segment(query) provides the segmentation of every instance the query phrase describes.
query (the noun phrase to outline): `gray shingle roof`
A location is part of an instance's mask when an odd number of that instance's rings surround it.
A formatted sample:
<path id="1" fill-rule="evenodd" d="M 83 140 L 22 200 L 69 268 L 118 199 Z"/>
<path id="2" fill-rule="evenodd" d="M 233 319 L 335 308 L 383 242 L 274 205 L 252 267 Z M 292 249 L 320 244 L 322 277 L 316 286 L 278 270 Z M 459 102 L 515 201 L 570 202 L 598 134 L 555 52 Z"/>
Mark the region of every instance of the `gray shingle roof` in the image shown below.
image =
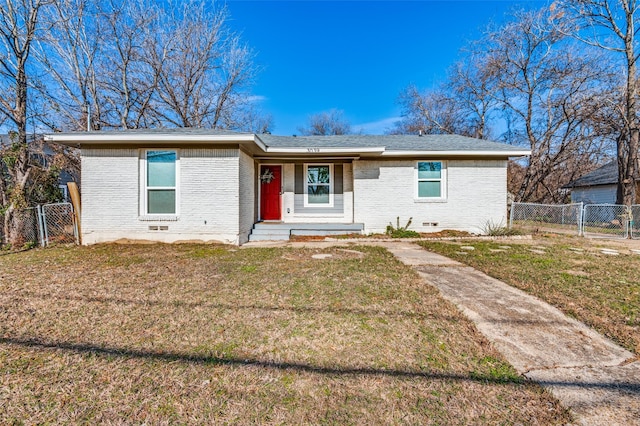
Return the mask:
<path id="1" fill-rule="evenodd" d="M 201 135 L 205 136 L 210 135 L 220 136 L 251 135 L 254 133 L 246 132 L 237 132 L 228 130 L 197 128 L 146 128 L 144 129 L 105 130 L 103 131 L 79 132 L 71 132 L 53 133 L 52 135 L 62 136 L 67 135 L 75 135 L 79 134 L 94 135 L 181 135 Z"/>
<path id="2" fill-rule="evenodd" d="M 564 186 L 564 188 L 584 187 L 591 186 L 618 184 L 618 168 L 617 161 L 614 160 L 588 173 Z"/>
<path id="3" fill-rule="evenodd" d="M 298 151 L 323 154 L 319 151 L 312 151 L 313 148 L 318 148 L 326 152 L 334 150 L 367 153 L 375 156 L 374 151 L 388 155 L 410 155 L 425 152 L 435 153 L 439 152 L 457 155 L 473 155 L 518 156 L 529 154 L 529 149 L 485 140 L 455 135 L 361 135 L 307 136 L 282 136 L 236 132 L 224 130 L 187 128 L 174 128 L 170 129 L 144 129 L 134 130 L 57 133 L 47 135 L 49 140 L 73 146 L 87 146 L 108 143 L 122 143 L 130 145 L 141 143 L 147 144 L 157 141 L 188 144 L 195 141 L 207 143 L 223 143 L 227 138 L 230 142 L 239 141 L 245 144 L 250 144 L 255 141 L 259 150 L 261 146 L 268 152 Z"/>
<path id="4" fill-rule="evenodd" d="M 485 151 L 506 152 L 527 149 L 500 143 L 456 135 L 426 135 L 422 136 L 414 135 L 346 135 L 324 136 L 279 136 L 267 134 L 256 135 L 267 147 L 290 148 L 317 147 L 322 148 L 352 148 L 385 147 L 387 151 L 449 151 L 453 150 L 462 151 Z"/>

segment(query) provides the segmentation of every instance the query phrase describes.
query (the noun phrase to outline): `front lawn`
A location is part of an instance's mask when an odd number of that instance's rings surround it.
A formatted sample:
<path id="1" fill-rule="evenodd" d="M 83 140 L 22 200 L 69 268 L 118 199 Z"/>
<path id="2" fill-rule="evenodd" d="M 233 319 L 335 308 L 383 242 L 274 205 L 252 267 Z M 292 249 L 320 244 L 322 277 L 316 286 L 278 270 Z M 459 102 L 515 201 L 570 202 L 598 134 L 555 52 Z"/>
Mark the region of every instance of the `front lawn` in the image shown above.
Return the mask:
<path id="1" fill-rule="evenodd" d="M 47 249 L 0 256 L 0 423 L 50 423 L 361 424 L 564 424 L 570 420 L 565 410 L 541 388 L 520 378 L 464 317 L 412 271 L 383 249 L 359 246 L 325 249 L 243 249 L 211 245 L 102 245 L 89 247 Z M 332 257 L 313 258 L 314 253 Z"/>
<path id="2" fill-rule="evenodd" d="M 630 248 L 640 248 L 640 242 L 612 241 L 554 235 L 536 236 L 534 240 L 484 241 L 473 240 L 448 242 L 423 241 L 419 243 L 424 247 L 469 265 L 509 284 L 528 292 L 557 307 L 569 315 L 589 325 L 635 353 L 640 355 L 640 255 L 631 253 Z M 601 248 L 616 248 L 619 255 L 603 254 Z M 475 249 L 462 249 L 467 246 Z"/>

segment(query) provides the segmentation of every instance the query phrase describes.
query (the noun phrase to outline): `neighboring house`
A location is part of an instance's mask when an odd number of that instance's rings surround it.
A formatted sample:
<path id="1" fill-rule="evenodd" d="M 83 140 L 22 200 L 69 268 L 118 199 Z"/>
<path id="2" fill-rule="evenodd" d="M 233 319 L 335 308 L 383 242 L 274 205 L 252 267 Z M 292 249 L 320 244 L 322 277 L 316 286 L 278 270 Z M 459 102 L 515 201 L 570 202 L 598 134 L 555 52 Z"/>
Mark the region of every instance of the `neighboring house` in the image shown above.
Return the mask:
<path id="1" fill-rule="evenodd" d="M 30 134 L 28 138 L 29 143 L 36 142 L 35 147 L 30 153 L 31 156 L 35 156 L 40 164 L 48 165 L 50 160 L 55 154 L 55 150 L 45 142 L 42 142 L 43 134 L 38 134 L 34 135 Z M 79 182 L 79 177 L 66 170 L 61 170 L 58 180 L 58 187 L 62 193 L 63 201 L 69 201 L 69 196 L 67 184 L 70 182 Z M 0 134 L 0 148 L 10 146 L 12 142 L 11 136 L 7 134 Z"/>
<path id="2" fill-rule="evenodd" d="M 256 239 L 288 238 L 290 234 L 382 232 L 399 217 L 402 226 L 413 217 L 412 231 L 428 232 L 452 229 L 481 233 L 487 224 L 506 223 L 507 190 L 506 185 L 507 162 L 510 157 L 529 155 L 530 151 L 498 143 L 452 135 L 404 135 L 372 136 L 360 135 L 293 137 L 199 129 L 158 129 L 111 132 L 57 133 L 46 136 L 48 141 L 81 148 L 82 166 L 82 231 L 85 244 L 127 239 L 139 239 L 170 242 L 189 240 L 216 241 L 237 244 Z"/>
<path id="3" fill-rule="evenodd" d="M 571 201 L 574 203 L 582 202 L 586 204 L 615 204 L 617 191 L 618 179 L 618 168 L 617 161 L 614 160 L 588 173 L 564 186 L 563 188 L 571 189 Z M 640 182 L 637 182 L 637 189 L 639 195 L 640 193 Z"/>

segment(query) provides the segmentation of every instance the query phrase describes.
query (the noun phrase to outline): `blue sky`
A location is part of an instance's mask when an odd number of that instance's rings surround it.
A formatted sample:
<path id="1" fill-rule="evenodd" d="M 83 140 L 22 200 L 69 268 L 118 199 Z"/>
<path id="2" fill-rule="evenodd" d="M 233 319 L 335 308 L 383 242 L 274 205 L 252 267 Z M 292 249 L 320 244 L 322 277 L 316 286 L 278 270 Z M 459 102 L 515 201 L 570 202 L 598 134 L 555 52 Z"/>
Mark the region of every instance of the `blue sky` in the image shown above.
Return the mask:
<path id="1" fill-rule="evenodd" d="M 546 5 L 547 1 L 474 0 L 424 1 L 321 1 L 227 0 L 230 28 L 241 33 L 244 41 L 256 51 L 256 64 L 261 67 L 254 90 L 263 111 L 272 115 L 274 120 L 273 133 L 282 135 L 299 134 L 297 128 L 305 124 L 309 115 L 332 109 L 342 110 L 355 131 L 371 134 L 381 134 L 398 119 L 400 111 L 396 101 L 399 94 L 410 83 L 424 89 L 434 87 L 445 78 L 447 69 L 459 58 L 459 51 L 467 41 L 477 39 L 489 23 L 501 23 L 512 8 L 538 8 Z"/>

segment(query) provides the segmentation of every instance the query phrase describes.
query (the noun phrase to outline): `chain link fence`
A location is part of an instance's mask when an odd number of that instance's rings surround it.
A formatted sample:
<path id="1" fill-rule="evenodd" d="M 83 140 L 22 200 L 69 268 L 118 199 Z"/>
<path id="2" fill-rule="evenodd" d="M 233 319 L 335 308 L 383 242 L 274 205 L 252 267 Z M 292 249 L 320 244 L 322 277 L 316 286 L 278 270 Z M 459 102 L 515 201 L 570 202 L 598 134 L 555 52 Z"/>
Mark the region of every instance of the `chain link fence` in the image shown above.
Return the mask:
<path id="1" fill-rule="evenodd" d="M 77 232 L 75 224 L 75 219 L 72 205 L 69 203 L 56 203 L 41 206 L 45 246 L 58 243 L 77 243 Z"/>
<path id="2" fill-rule="evenodd" d="M 640 239 L 640 205 L 632 205 L 630 209 L 631 213 L 630 218 L 630 226 L 631 238 Z"/>
<path id="3" fill-rule="evenodd" d="M 588 237 L 629 238 L 640 238 L 640 205 L 627 206 L 612 204 L 584 204 L 580 203 L 561 205 L 554 205 L 527 203 L 513 203 L 511 208 L 509 226 L 535 231 L 564 232 L 569 232 Z"/>
<path id="4" fill-rule="evenodd" d="M 12 239 L 12 249 L 19 249 L 30 248 L 39 245 L 44 247 L 56 244 L 69 243 L 78 243 L 78 235 L 72 203 L 53 203 L 14 211 L 11 226 L 11 237 L 2 235 L 4 226 L 0 227 L 0 243 L 6 239 Z M 4 225 L 4 216 L 0 215 L 0 219 Z"/>
<path id="5" fill-rule="evenodd" d="M 560 205 L 525 203 L 520 203 L 514 202 L 511 208 L 509 224 L 510 228 L 517 227 L 536 231 L 545 230 L 568 232 L 580 235 L 582 228 L 582 214 L 583 204 L 579 203 Z"/>
<path id="6" fill-rule="evenodd" d="M 38 210 L 36 206 L 31 208 L 21 209 L 13 212 L 12 231 L 14 243 L 13 245 L 18 248 L 26 248 L 36 246 L 40 240 L 39 236 L 38 215 Z M 4 215 L 0 215 L 0 247 L 2 242 L 4 239 Z"/>
<path id="7" fill-rule="evenodd" d="M 583 234 L 586 236 L 592 236 L 618 238 L 627 238 L 629 235 L 629 217 L 630 212 L 628 207 L 623 205 L 609 204 L 589 204 L 584 206 L 583 217 Z"/>

